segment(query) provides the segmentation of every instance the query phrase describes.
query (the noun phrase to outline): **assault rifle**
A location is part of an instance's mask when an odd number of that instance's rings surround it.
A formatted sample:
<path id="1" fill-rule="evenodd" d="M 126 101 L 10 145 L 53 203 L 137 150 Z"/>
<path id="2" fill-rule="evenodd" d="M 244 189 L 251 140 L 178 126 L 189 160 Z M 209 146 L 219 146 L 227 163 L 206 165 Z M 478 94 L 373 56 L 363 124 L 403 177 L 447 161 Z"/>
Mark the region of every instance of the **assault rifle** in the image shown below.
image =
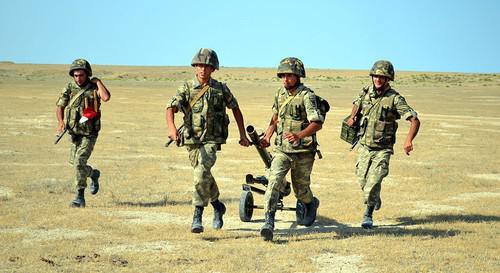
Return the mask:
<path id="1" fill-rule="evenodd" d="M 176 143 L 178 146 L 181 141 L 182 134 L 185 126 L 184 125 L 183 123 L 178 129 L 177 132 L 177 141 Z M 174 143 L 174 140 L 170 138 L 168 142 L 165 145 L 165 147 L 169 147 L 169 146 L 173 141 Z"/>
<path id="2" fill-rule="evenodd" d="M 62 138 L 67 131 L 68 129 L 66 126 L 65 129 L 63 131 L 56 134 L 54 144 L 58 144 L 58 143 Z"/>

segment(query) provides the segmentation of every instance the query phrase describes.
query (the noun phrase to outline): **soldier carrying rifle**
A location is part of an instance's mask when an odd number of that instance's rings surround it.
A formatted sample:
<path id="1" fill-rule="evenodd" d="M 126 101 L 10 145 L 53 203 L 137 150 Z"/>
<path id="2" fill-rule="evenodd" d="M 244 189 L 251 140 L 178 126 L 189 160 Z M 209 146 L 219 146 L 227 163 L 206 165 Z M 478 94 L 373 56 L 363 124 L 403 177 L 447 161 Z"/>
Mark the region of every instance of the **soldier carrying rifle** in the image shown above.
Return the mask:
<path id="1" fill-rule="evenodd" d="M 226 211 L 226 207 L 219 199 L 219 191 L 215 180 L 211 173 L 211 169 L 214 165 L 216 160 L 216 153 L 226 141 L 228 134 L 229 117 L 226 113 L 226 108 L 231 109 L 237 124 L 240 137 L 239 144 L 248 147 L 250 143 L 245 133 L 243 116 L 240 110 L 236 99 L 231 92 L 227 85 L 211 78 L 211 74 L 219 68 L 219 61 L 216 52 L 207 48 L 201 48 L 193 58 L 191 64 L 195 69 L 196 77 L 192 80 L 185 82 L 167 104 L 166 115 L 168 130 L 168 137 L 179 146 L 186 146 L 194 173 L 194 187 L 192 203 L 195 208 L 192 224 L 191 233 L 203 233 L 202 216 L 204 208 L 210 202 L 214 208 L 213 229 L 220 229 L 223 225 L 223 216 Z M 182 130 L 178 130 L 174 122 L 174 114 L 180 110 L 184 114 Z"/>
<path id="2" fill-rule="evenodd" d="M 58 124 L 56 140 L 56 145 L 64 133 L 68 132 L 71 137 L 71 147 L 69 163 L 74 166 L 75 172 L 75 182 L 77 191 L 76 198 L 69 204 L 73 207 L 85 207 L 84 191 L 87 186 L 87 177 L 91 178 L 90 192 L 95 195 L 99 189 L 99 183 L 100 171 L 91 167 L 87 163 L 96 142 L 101 125 L 100 123 L 101 115 L 100 108 L 101 100 L 105 102 L 109 101 L 110 97 L 110 93 L 101 81 L 97 77 L 91 78 L 92 70 L 89 62 L 83 59 L 77 59 L 70 65 L 69 74 L 73 79 L 63 90 L 56 104 L 56 113 Z"/>

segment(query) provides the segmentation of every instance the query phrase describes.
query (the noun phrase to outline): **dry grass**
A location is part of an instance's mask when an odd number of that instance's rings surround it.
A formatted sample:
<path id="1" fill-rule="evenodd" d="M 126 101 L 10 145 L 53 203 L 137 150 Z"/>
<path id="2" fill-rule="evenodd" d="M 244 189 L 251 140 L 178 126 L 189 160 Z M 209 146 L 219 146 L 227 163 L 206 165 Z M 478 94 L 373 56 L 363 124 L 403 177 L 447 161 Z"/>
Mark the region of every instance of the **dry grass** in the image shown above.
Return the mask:
<path id="1" fill-rule="evenodd" d="M 223 231 L 211 230 L 212 209 L 207 209 L 204 220 L 206 232 L 198 236 L 189 232 L 192 209 L 190 204 L 192 175 L 184 148 L 163 148 L 166 137 L 164 106 L 182 80 L 192 77 L 191 67 L 130 67 L 96 66 L 93 71 L 104 80 L 112 93 L 112 101 L 103 105 L 103 129 L 89 164 L 102 170 L 102 190 L 95 196 L 87 196 L 87 209 L 71 209 L 67 206 L 72 198 L 72 168 L 66 163 L 69 150 L 67 138 L 55 147 L 52 143 L 55 127 L 55 101 L 66 80 L 66 66 L 48 65 L 23 65 L 0 63 L 0 70 L 0 225 L 0 272 L 369 272 L 499 272 L 500 168 L 500 76 L 491 74 L 418 73 L 408 72 L 398 73 L 395 86 L 420 113 L 422 129 L 415 143 L 415 152 L 409 157 L 403 154 L 401 145 L 409 126 L 401 121 L 395 155 L 391 160 L 391 173 L 383 184 L 384 207 L 375 214 L 376 229 L 369 231 L 358 228 L 363 209 L 361 194 L 353 172 L 356 153 L 348 151 L 348 146 L 339 139 L 340 121 L 349 111 L 350 103 L 362 85 L 370 83 L 365 71 L 309 70 L 306 83 L 329 101 L 333 108 L 319 137 L 324 158 L 315 163 L 312 189 L 321 201 L 318 222 L 309 228 L 295 226 L 293 212 L 277 212 L 277 239 L 272 243 L 263 242 L 258 234 L 263 218 L 262 211 L 256 211 L 252 223 L 242 223 L 238 217 L 238 203 L 245 174 L 264 169 L 254 149 L 238 147 L 234 120 L 231 125 L 230 138 L 220 154 L 214 172 L 228 209 Z M 247 122 L 264 129 L 270 117 L 272 97 L 279 84 L 274 77 L 274 70 L 223 68 L 213 76 L 227 81 L 239 101 Z M 294 197 L 287 197 L 285 205 L 294 206 Z"/>

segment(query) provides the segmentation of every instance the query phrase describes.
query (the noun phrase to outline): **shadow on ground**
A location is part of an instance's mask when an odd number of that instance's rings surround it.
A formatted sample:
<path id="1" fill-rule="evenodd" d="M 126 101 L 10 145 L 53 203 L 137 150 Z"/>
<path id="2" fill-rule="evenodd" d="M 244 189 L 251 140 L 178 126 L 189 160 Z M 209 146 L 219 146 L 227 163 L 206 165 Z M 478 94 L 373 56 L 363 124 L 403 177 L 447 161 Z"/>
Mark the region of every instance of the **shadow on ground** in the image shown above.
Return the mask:
<path id="1" fill-rule="evenodd" d="M 376 225 L 371 229 L 364 229 L 360 227 L 341 223 L 333 219 L 325 217 L 318 217 L 314 225 L 310 227 L 297 226 L 296 222 L 290 222 L 290 228 L 277 228 L 275 231 L 275 239 L 272 243 L 285 244 L 291 241 L 300 241 L 324 239 L 343 239 L 358 236 L 368 236 L 381 235 L 398 237 L 409 236 L 415 236 L 424 237 L 428 239 L 453 237 L 463 232 L 455 229 L 440 229 L 420 227 L 411 227 L 414 226 L 434 222 L 457 221 L 473 222 L 488 221 L 498 221 L 499 217 L 492 216 L 466 215 L 438 215 L 423 219 L 413 219 L 409 217 L 397 218 L 400 223 L 388 225 Z M 260 237 L 259 228 L 236 228 L 232 231 L 252 232 L 253 236 L 248 237 Z M 314 236 L 313 238 L 308 236 L 298 237 L 297 236 L 310 234 L 322 234 L 325 236 Z M 262 223 L 264 220 L 260 220 L 250 221 L 253 223 Z M 247 238 L 247 237 L 238 235 L 237 238 Z"/>

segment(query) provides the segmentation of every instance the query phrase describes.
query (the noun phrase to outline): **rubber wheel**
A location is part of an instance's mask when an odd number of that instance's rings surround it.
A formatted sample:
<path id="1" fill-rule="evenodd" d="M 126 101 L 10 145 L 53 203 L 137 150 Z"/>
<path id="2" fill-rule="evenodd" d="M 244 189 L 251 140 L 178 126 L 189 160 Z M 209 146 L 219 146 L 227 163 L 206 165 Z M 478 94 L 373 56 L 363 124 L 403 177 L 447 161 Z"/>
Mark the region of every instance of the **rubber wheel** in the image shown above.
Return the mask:
<path id="1" fill-rule="evenodd" d="M 240 200 L 239 211 L 240 220 L 244 222 L 250 222 L 253 214 L 254 199 L 253 198 L 252 192 L 248 191 L 243 191 L 240 196 Z"/>

